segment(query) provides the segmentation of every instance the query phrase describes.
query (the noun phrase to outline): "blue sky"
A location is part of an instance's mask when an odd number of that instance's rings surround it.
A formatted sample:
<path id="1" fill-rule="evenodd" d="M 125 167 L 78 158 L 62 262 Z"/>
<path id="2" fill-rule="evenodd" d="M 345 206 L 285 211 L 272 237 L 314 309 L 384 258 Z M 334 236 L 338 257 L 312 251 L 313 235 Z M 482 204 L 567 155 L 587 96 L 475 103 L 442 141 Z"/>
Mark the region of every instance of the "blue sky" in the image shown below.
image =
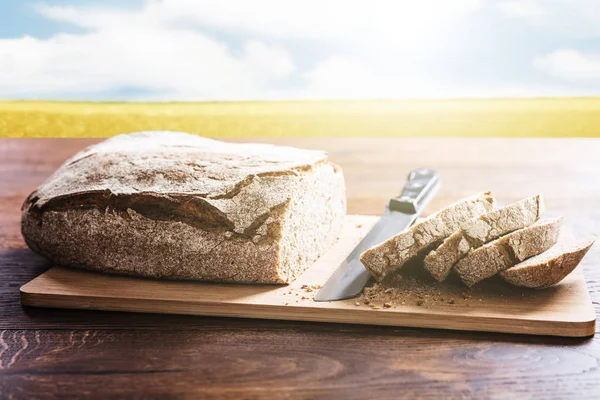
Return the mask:
<path id="1" fill-rule="evenodd" d="M 20 1 L 0 0 L 0 99 L 114 100 L 206 100 L 416 98 L 600 96 L 600 1 L 594 0 L 389 0 L 367 1 L 317 0 L 289 1 L 257 0 L 80 1 Z"/>

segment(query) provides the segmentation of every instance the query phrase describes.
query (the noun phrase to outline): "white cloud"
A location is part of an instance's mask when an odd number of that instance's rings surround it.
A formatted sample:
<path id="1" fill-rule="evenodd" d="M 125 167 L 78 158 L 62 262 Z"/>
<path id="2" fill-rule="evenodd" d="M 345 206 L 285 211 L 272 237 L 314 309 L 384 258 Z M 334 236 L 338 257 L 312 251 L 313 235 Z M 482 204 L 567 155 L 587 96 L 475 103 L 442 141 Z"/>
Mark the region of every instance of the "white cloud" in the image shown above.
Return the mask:
<path id="1" fill-rule="evenodd" d="M 600 53 L 595 53 L 585 54 L 575 50 L 569 49 L 558 50 L 534 60 L 534 67 L 553 76 L 563 79 L 574 81 L 581 80 L 600 80 Z"/>
<path id="2" fill-rule="evenodd" d="M 592 11 L 600 11 L 600 2 L 581 0 L 571 9 L 567 0 L 503 0 L 490 7 L 480 7 L 486 0 L 379 0 L 373 1 L 327 0 L 282 1 L 278 0 L 157 0 L 145 2 L 140 8 L 123 10 L 115 6 L 77 6 L 40 4 L 35 9 L 43 17 L 81 28 L 79 33 L 59 34 L 43 39 L 26 36 L 15 39 L 0 39 L 0 98 L 80 98 L 101 96 L 132 88 L 144 93 L 140 99 L 161 100 L 220 100 L 324 98 L 492 97 L 563 93 L 565 87 L 549 87 L 539 84 L 499 83 L 495 81 L 473 84 L 460 70 L 461 48 L 479 40 L 477 33 L 464 27 L 469 16 L 484 9 L 549 29 L 600 33 Z M 596 56 L 551 54 L 535 61 L 536 67 L 552 75 L 572 79 L 593 78 L 597 67 Z M 453 63 L 456 79 L 444 69 L 446 60 Z M 484 57 L 470 55 L 464 62 L 485 62 Z"/>
<path id="3" fill-rule="evenodd" d="M 43 16 L 54 21 L 65 22 L 80 27 L 94 29 L 105 29 L 116 26 L 143 26 L 147 28 L 149 26 L 156 26 L 160 18 L 150 18 L 145 11 L 151 2 L 142 9 L 135 11 L 128 10 L 93 7 L 76 7 L 61 5 L 53 5 L 45 3 L 40 3 L 33 7 L 34 11 Z"/>
<path id="4" fill-rule="evenodd" d="M 127 12 L 92 8 L 76 10 L 70 7 L 42 5 L 38 6 L 38 11 L 47 17 L 87 27 L 103 26 L 124 18 L 167 25 L 186 22 L 233 32 L 255 34 L 273 37 L 310 38 L 354 38 L 372 33 L 394 35 L 389 39 L 399 39 L 395 36 L 412 35 L 418 32 L 434 32 L 441 25 L 451 22 L 479 6 L 481 0 L 455 0 L 451 3 L 437 0 L 405 1 L 390 0 L 366 1 L 326 0 L 283 1 L 275 0 L 204 0 L 200 1 L 186 0 L 165 0 L 149 2 L 138 12 Z"/>
<path id="5" fill-rule="evenodd" d="M 498 7 L 503 14 L 509 17 L 526 19 L 532 21 L 539 21 L 548 15 L 547 8 L 544 8 L 540 2 L 533 0 L 507 0 L 498 2 Z"/>
<path id="6" fill-rule="evenodd" d="M 166 0 L 148 2 L 138 10 L 122 10 L 112 7 L 93 8 L 39 4 L 35 9 L 42 17 L 82 27 L 84 33 L 56 35 L 47 39 L 28 37 L 17 39 L 0 39 L 0 97 L 40 97 L 84 95 L 114 91 L 125 88 L 137 88 L 150 93 L 147 97 L 165 99 L 251 99 L 261 98 L 402 96 L 408 92 L 395 76 L 378 73 L 372 66 L 338 61 L 345 58 L 332 54 L 329 59 L 321 60 L 313 71 L 297 71 L 292 55 L 284 46 L 286 39 L 303 41 L 305 48 L 316 47 L 329 38 L 345 50 L 361 48 L 382 54 L 413 50 L 420 51 L 441 44 L 442 31 L 478 5 L 479 0 L 457 0 L 451 4 L 434 0 L 408 1 L 383 0 L 376 2 L 334 0 L 306 0 L 301 2 L 226 0 Z M 243 42 L 234 48 L 228 42 L 216 39 L 220 35 L 214 31 L 229 33 Z"/>
<path id="7" fill-rule="evenodd" d="M 330 57 L 317 65 L 314 70 L 306 74 L 307 85 L 303 97 L 309 97 L 322 99 L 333 98 L 359 99 L 364 98 L 401 98 L 434 96 L 441 93 L 432 87 L 417 76 L 404 74 L 400 71 L 395 72 L 374 70 L 360 61 L 341 57 Z"/>
<path id="8" fill-rule="evenodd" d="M 327 40 L 340 44 L 362 47 L 375 45 L 403 49 L 420 49 L 440 43 L 445 31 L 456 25 L 465 15 L 479 7 L 481 0 L 454 0 L 450 2 L 435 0 L 408 1 L 388 0 L 369 1 L 323 0 L 284 1 L 276 0 L 201 0 L 163 0 L 147 2 L 141 10 L 131 11 L 91 8 L 76 8 L 42 4 L 37 7 L 37 11 L 48 18 L 73 24 L 86 28 L 103 28 L 116 25 L 130 25 L 169 28 L 185 26 L 203 29 L 213 29 L 236 35 L 252 36 L 271 40 L 296 39 L 322 42 Z"/>
<path id="9" fill-rule="evenodd" d="M 497 7 L 504 16 L 508 17 L 523 20 L 540 29 L 558 34 L 563 38 L 573 37 L 578 38 L 585 38 L 594 37 L 600 35 L 600 25 L 597 18 L 600 14 L 600 1 L 596 0 L 501 0 L 496 3 Z"/>
<path id="10" fill-rule="evenodd" d="M 308 85 L 303 93 L 298 93 L 299 97 L 306 97 L 320 99 L 356 99 L 367 98 L 378 99 L 401 98 L 482 98 L 505 97 L 514 98 L 589 95 L 589 91 L 583 90 L 575 90 L 564 85 L 543 85 L 537 84 L 519 85 L 502 83 L 480 84 L 457 83 L 447 84 L 441 84 L 413 74 L 395 73 L 374 71 L 356 60 L 332 57 L 319 64 L 316 68 L 307 75 Z"/>
<path id="11" fill-rule="evenodd" d="M 259 74 L 263 74 L 266 79 L 270 77 L 279 79 L 284 78 L 293 72 L 295 68 L 289 55 L 284 50 L 268 46 L 258 41 L 249 41 L 245 43 L 243 60 Z"/>
<path id="12" fill-rule="evenodd" d="M 546 40 L 551 37 L 562 43 L 575 39 L 577 44 L 580 39 L 595 40 L 600 39 L 600 24 L 598 18 L 600 14 L 600 0 L 502 0 L 497 5 L 503 15 L 525 21 L 535 28 L 541 30 L 547 35 Z M 588 53 L 573 49 L 558 49 L 542 56 L 533 57 L 532 65 L 537 70 L 543 72 L 549 76 L 573 83 L 600 79 L 600 53 Z"/>
<path id="13" fill-rule="evenodd" d="M 162 22 L 186 21 L 234 32 L 275 37 L 347 40 L 356 44 L 374 38 L 400 47 L 411 47 L 441 32 L 445 27 L 479 6 L 480 0 L 454 0 L 450 2 L 435 0 L 408 1 L 388 0 L 367 1 L 325 0 L 284 1 L 276 0 L 206 0 L 200 1 L 178 0 L 168 0 L 158 3 L 151 3 L 145 10 L 146 15 L 159 16 Z"/>
<path id="14" fill-rule="evenodd" d="M 134 23 L 123 15 L 119 18 L 105 14 L 52 7 L 42 7 L 41 11 L 44 15 L 63 20 L 72 20 L 92 29 L 82 34 L 60 34 L 47 39 L 38 39 L 30 37 L 0 40 L 0 97 L 26 97 L 33 93 L 41 97 L 59 93 L 70 95 L 95 93 L 123 88 L 137 88 L 173 98 L 202 99 L 247 99 L 261 96 L 272 83 L 284 78 L 293 72 L 294 65 L 290 55 L 285 50 L 254 40 L 247 41 L 236 55 L 224 44 L 196 30 L 159 27 L 150 23 Z"/>

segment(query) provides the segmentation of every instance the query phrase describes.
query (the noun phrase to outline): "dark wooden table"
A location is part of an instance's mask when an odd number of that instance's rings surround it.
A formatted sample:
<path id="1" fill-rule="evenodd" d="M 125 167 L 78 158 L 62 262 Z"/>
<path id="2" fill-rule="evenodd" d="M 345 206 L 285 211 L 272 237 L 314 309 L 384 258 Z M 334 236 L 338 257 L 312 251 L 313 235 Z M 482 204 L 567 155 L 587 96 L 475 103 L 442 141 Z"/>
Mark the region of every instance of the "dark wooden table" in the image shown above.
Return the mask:
<path id="1" fill-rule="evenodd" d="M 67 157 L 96 140 L 70 139 L 0 139 L 0 398 L 99 397 L 178 398 L 182 397 L 241 398 L 400 398 L 489 398 L 553 398 L 580 397 L 600 398 L 600 338 L 575 339 L 315 323 L 25 308 L 19 304 L 19 287 L 49 268 L 49 263 L 26 248 L 19 231 L 20 209 L 23 199 Z M 269 140 L 273 142 L 329 150 L 332 158 L 343 166 L 348 186 L 349 213 L 380 214 L 386 198 L 396 193 L 409 170 L 422 165 L 440 170 L 443 178 L 442 188 L 428 212 L 474 192 L 491 189 L 504 204 L 538 192 L 545 194 L 548 213 L 565 216 L 565 221 L 579 236 L 600 231 L 600 139 L 303 139 Z M 599 303 L 600 245 L 595 245 L 583 262 L 589 288 L 595 305 Z"/>

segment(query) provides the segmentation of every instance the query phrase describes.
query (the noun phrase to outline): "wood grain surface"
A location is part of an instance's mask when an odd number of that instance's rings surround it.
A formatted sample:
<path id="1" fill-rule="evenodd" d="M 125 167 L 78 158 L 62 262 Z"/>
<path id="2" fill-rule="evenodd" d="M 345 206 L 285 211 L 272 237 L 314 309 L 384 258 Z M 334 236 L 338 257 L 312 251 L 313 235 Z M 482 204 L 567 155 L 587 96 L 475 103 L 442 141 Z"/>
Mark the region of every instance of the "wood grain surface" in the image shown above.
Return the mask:
<path id="1" fill-rule="evenodd" d="M 576 339 L 353 325 L 72 310 L 21 308 L 19 301 L 19 287 L 50 267 L 47 261 L 27 250 L 19 233 L 20 206 L 25 197 L 67 157 L 96 140 L 0 140 L 0 333 L 0 398 L 78 398 L 82 397 L 183 398 L 187 397 L 232 398 L 594 398 L 600 397 L 600 338 Z M 562 215 L 578 237 L 599 231 L 600 222 L 600 140 L 584 139 L 268 139 L 272 142 L 329 150 L 333 159 L 342 165 L 348 184 L 349 213 L 380 214 L 386 198 L 397 192 L 408 170 L 420 166 L 434 167 L 442 173 L 442 187 L 427 213 L 473 192 L 491 189 L 504 204 L 541 191 L 545 196 L 549 214 Z M 600 251 L 595 245 L 581 263 L 597 314 L 599 301 Z"/>

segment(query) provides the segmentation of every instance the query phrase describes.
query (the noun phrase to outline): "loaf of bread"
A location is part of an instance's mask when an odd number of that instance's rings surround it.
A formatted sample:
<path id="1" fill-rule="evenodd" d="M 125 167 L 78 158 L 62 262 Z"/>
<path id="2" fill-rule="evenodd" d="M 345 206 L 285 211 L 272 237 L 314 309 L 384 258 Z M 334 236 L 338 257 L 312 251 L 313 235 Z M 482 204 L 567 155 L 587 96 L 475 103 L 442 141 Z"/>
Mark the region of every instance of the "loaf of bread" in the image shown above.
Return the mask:
<path id="1" fill-rule="evenodd" d="M 528 227 L 515 231 L 472 251 L 457 263 L 454 268 L 463 283 L 470 287 L 479 282 L 513 266 L 552 247 L 557 242 L 562 222 L 562 217 L 552 219 L 542 220 Z"/>
<path id="2" fill-rule="evenodd" d="M 440 282 L 444 281 L 454 265 L 471 251 L 490 241 L 516 230 L 529 226 L 538 220 L 543 211 L 543 201 L 540 194 L 517 202 L 500 209 L 483 214 L 466 222 L 437 248 L 428 254 L 424 260 L 424 266 L 434 278 Z"/>
<path id="3" fill-rule="evenodd" d="M 401 268 L 407 261 L 421 253 L 431 249 L 454 232 L 465 222 L 473 218 L 490 211 L 494 208 L 494 200 L 490 193 L 486 192 L 461 200 L 438 212 L 382 243 L 363 252 L 360 259 L 363 264 L 377 280 L 381 281 L 391 273 Z"/>
<path id="4" fill-rule="evenodd" d="M 344 181 L 341 169 L 328 161 L 325 152 L 261 144 L 238 144 L 222 142 L 184 133 L 162 132 L 141 132 L 117 136 L 81 151 L 66 162 L 25 200 L 22 217 L 22 234 L 31 249 L 61 265 L 114 273 L 160 278 L 256 283 L 290 283 L 332 245 L 342 224 L 346 206 Z"/>
<path id="5" fill-rule="evenodd" d="M 504 271 L 500 272 L 500 276 L 507 282 L 514 285 L 530 288 L 540 289 L 548 287 L 556 284 L 562 280 L 576 268 L 595 241 L 595 236 L 592 236 L 577 240 L 565 239 L 561 235 L 558 242 L 548 250 L 538 255 L 528 259 Z"/>

